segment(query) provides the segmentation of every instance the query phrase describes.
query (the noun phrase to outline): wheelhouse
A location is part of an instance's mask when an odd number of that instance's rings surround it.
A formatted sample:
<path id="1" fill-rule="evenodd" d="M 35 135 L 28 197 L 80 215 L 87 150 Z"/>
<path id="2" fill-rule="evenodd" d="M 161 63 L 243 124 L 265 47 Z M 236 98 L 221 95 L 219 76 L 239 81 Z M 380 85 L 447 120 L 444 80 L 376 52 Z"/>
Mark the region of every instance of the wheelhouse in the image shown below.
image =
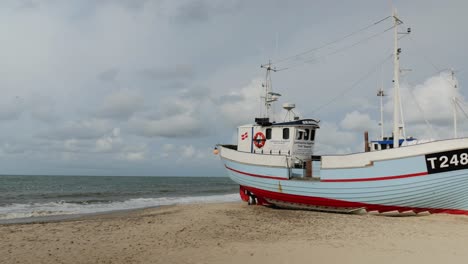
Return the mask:
<path id="1" fill-rule="evenodd" d="M 255 125 L 246 125 L 238 127 L 238 151 L 267 155 L 282 155 L 291 156 L 296 158 L 305 160 L 310 159 L 313 153 L 313 148 L 315 140 L 316 130 L 319 128 L 318 121 L 311 119 L 304 119 L 287 122 L 277 123 L 270 123 L 266 118 L 257 118 Z"/>

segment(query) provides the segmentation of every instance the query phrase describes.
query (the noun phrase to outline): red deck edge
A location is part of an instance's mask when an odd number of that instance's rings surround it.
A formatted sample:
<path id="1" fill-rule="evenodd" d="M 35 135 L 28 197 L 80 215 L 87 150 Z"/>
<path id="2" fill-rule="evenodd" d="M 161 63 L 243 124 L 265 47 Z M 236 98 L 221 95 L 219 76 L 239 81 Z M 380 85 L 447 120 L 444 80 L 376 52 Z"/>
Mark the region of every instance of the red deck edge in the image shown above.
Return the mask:
<path id="1" fill-rule="evenodd" d="M 423 176 L 425 176 L 429 174 L 426 172 L 419 172 L 421 173 L 406 174 L 402 175 L 390 176 L 378 177 L 368 178 L 364 178 L 342 179 L 325 179 L 319 180 L 322 182 L 351 182 L 372 181 L 388 180 L 406 178 L 412 177 Z M 249 173 L 240 171 L 229 167 L 226 164 L 225 167 L 229 170 L 245 175 L 254 177 L 270 179 L 281 180 L 288 180 L 287 178 L 283 178 L 279 177 L 262 175 Z"/>
<path id="2" fill-rule="evenodd" d="M 373 181 L 388 180 L 405 178 L 421 176 L 429 175 L 428 174 L 427 172 L 421 172 L 419 173 L 407 174 L 403 175 L 391 176 L 380 177 L 366 178 L 343 179 L 329 179 L 321 180 L 321 182 L 352 182 L 369 181 Z"/>
<path id="3" fill-rule="evenodd" d="M 408 207 L 384 205 L 345 201 L 326 198 L 305 196 L 289 194 L 275 192 L 254 188 L 255 187 L 240 186 L 240 190 L 247 190 L 262 200 L 271 199 L 290 203 L 317 206 L 340 208 L 364 208 L 368 211 L 388 212 L 393 211 L 405 212 L 406 211 L 413 211 L 416 213 L 424 212 L 437 213 L 442 213 L 464 215 L 468 215 L 468 210 L 435 208 L 428 208 Z"/>

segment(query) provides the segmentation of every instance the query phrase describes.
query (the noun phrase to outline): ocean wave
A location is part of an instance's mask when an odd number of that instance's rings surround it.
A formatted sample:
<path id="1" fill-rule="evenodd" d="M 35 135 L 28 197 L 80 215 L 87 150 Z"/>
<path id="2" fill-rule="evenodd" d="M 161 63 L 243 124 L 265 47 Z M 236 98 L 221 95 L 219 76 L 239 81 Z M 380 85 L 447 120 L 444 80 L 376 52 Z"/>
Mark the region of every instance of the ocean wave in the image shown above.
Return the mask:
<path id="1" fill-rule="evenodd" d="M 0 220 L 4 220 L 50 216 L 64 215 L 83 214 L 97 213 L 124 210 L 135 209 L 168 205 L 183 204 L 204 203 L 227 202 L 240 201 L 239 194 L 232 194 L 201 196 L 173 197 L 149 198 L 139 198 L 122 201 L 105 201 L 99 202 L 95 201 L 87 202 L 71 202 L 63 201 L 42 203 L 12 204 L 6 206 L 0 207 Z"/>

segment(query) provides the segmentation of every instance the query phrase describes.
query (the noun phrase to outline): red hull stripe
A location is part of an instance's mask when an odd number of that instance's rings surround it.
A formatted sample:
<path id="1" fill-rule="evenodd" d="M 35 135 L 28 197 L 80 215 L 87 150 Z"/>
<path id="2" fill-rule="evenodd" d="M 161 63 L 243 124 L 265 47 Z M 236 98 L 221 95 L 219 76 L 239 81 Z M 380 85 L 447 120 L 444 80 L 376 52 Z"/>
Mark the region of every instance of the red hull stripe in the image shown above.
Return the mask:
<path id="1" fill-rule="evenodd" d="M 380 213 L 384 212 L 397 211 L 401 212 L 410 211 L 417 213 L 423 212 L 438 213 L 459 214 L 468 215 L 468 210 L 436 208 L 428 208 L 408 207 L 385 205 L 361 203 L 359 202 L 354 202 L 318 197 L 313 197 L 289 194 L 268 191 L 246 186 L 241 186 L 241 189 L 245 189 L 252 193 L 258 198 L 262 200 L 276 200 L 293 204 L 325 207 L 340 208 L 364 208 L 368 211 L 379 211 Z"/>
<path id="2" fill-rule="evenodd" d="M 395 179 L 408 178 L 410 177 L 425 176 L 429 174 L 426 172 L 421 172 L 419 173 L 407 174 L 403 175 L 391 176 L 380 177 L 368 178 L 364 178 L 342 179 L 322 179 L 321 182 L 352 182 L 371 181 L 390 180 Z M 244 172 L 231 168 L 226 165 L 224 166 L 229 170 L 245 175 L 254 177 L 271 179 L 280 180 L 288 180 L 287 178 L 283 178 L 279 177 L 262 175 L 255 174 Z"/>
<path id="3" fill-rule="evenodd" d="M 343 179 L 326 179 L 320 181 L 322 182 L 352 182 L 371 181 L 389 180 L 396 179 L 407 178 L 412 177 L 429 175 L 428 174 L 427 172 L 421 172 L 419 173 L 407 174 L 403 175 L 391 176 L 381 177 L 367 178 L 363 178 Z"/>
<path id="4" fill-rule="evenodd" d="M 254 174 L 244 172 L 231 168 L 226 165 L 225 166 L 226 168 L 237 173 L 239 173 L 245 175 L 254 177 L 263 178 L 279 180 L 288 180 L 287 178 L 283 178 L 279 177 L 269 176 Z"/>

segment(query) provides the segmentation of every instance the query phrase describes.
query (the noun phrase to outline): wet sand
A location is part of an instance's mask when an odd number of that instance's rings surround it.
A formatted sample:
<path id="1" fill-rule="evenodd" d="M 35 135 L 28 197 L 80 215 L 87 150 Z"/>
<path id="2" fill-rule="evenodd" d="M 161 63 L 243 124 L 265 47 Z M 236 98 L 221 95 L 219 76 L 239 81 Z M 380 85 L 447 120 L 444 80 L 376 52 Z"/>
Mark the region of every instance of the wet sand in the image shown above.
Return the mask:
<path id="1" fill-rule="evenodd" d="M 244 203 L 182 205 L 90 216 L 57 222 L 0 225 L 0 263 L 240 263 L 244 262 L 251 263 L 409 263 L 464 263 L 468 258 L 468 216 L 434 215 L 414 217 L 387 217 L 371 215 L 350 215 L 304 211 L 282 210 L 256 206 L 248 206 Z"/>

